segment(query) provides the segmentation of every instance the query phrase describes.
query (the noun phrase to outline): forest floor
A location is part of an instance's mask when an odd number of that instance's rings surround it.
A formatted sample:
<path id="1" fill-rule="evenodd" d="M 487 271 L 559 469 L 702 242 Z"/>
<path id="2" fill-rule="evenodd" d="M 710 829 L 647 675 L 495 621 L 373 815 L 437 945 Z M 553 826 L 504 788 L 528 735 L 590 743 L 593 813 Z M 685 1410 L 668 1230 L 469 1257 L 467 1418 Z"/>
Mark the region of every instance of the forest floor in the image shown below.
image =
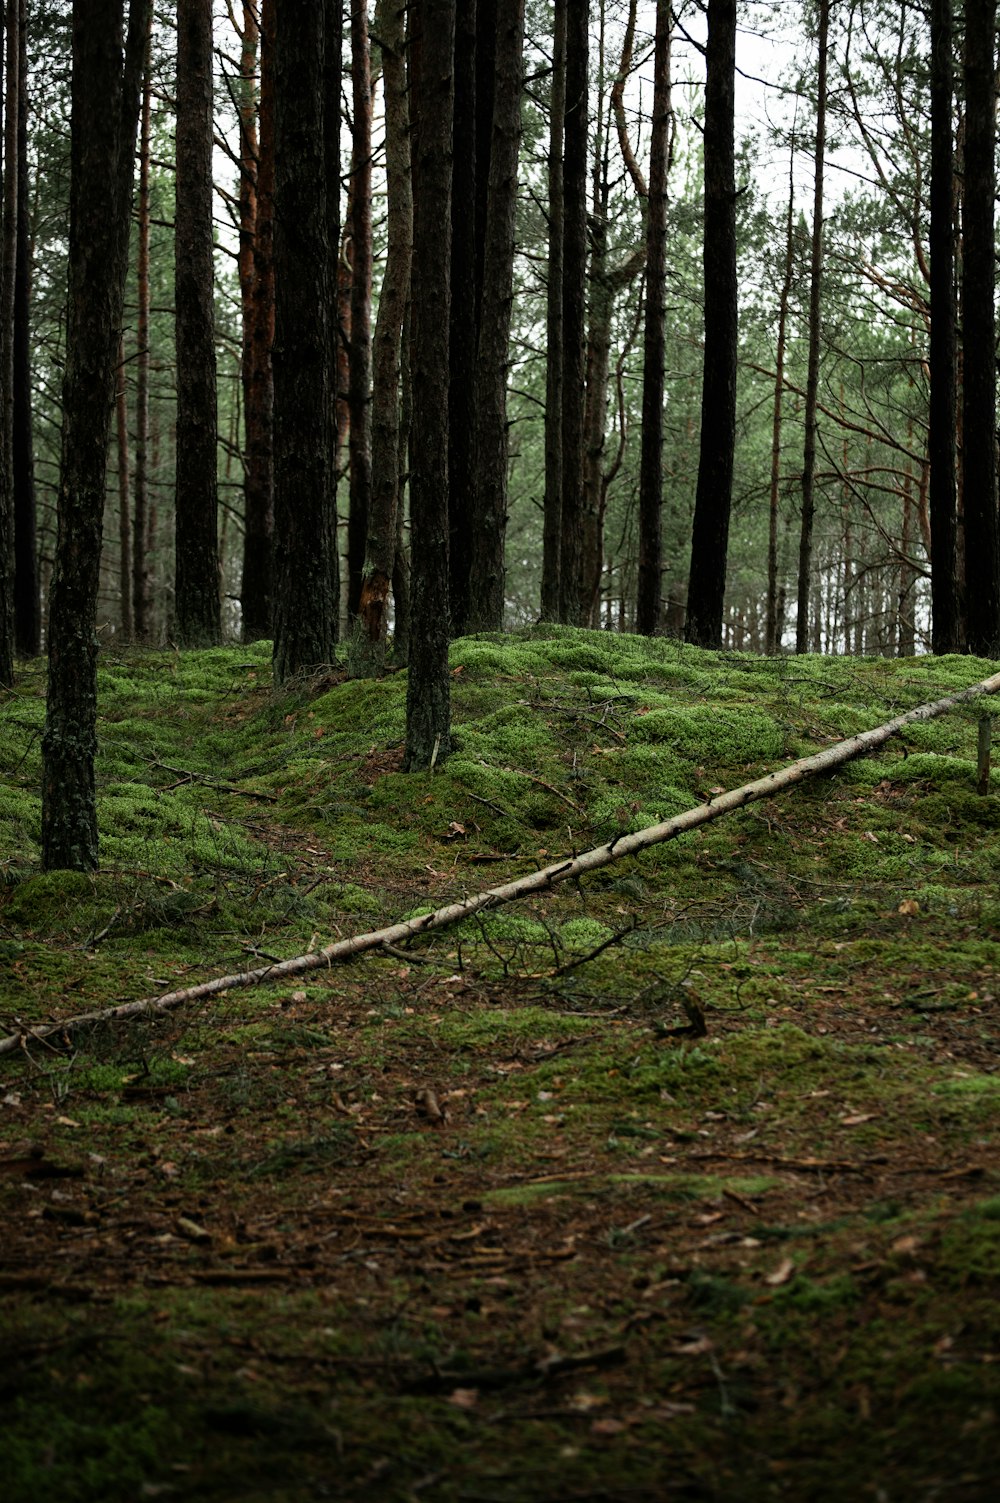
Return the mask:
<path id="1" fill-rule="evenodd" d="M 972 1503 L 1000 1496 L 1000 1160 L 1000 780 L 975 793 L 976 705 L 912 728 L 877 754 L 567 888 L 295 983 L 237 991 L 173 1012 L 41 1042 L 30 1027 L 291 955 L 472 892 L 671 813 L 992 672 L 972 660 L 770 660 L 561 629 L 453 645 L 456 752 L 432 775 L 401 774 L 405 676 L 358 682 L 337 671 L 276 698 L 265 646 L 190 653 L 106 653 L 101 677 L 100 874 L 40 873 L 37 841 L 42 669 L 32 665 L 0 707 L 0 1033 L 22 1031 L 23 1049 L 0 1060 L 0 1389 L 5 1503 L 337 1499 L 502 1503 L 686 1499 Z"/>

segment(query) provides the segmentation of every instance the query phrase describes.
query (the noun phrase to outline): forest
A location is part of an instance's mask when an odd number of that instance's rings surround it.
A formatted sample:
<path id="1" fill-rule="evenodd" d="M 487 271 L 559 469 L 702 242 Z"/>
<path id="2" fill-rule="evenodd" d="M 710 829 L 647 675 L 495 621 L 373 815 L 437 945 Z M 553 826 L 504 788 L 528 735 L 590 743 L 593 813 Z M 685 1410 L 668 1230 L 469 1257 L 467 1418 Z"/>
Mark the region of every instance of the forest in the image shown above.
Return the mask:
<path id="1" fill-rule="evenodd" d="M 44 620 L 53 681 L 48 748 L 82 744 L 66 722 L 94 666 L 82 638 L 191 645 L 272 637 L 278 682 L 344 653 L 357 674 L 408 664 L 413 689 L 407 758 L 416 768 L 448 750 L 447 641 L 535 620 L 677 635 L 702 646 L 835 653 L 994 652 L 1000 639 L 1000 578 L 995 449 L 995 7 L 881 3 L 503 4 L 426 7 L 310 5 L 283 41 L 266 5 L 131 6 L 103 8 L 112 56 L 85 53 L 97 23 L 82 6 L 6 6 L 2 496 L 0 500 L 0 681 L 41 648 Z"/>
<path id="2" fill-rule="evenodd" d="M 0 16 L 0 1355 L 5 1503 L 128 1503 L 156 1497 L 239 1503 L 440 1499 L 444 1503 L 981 1502 L 998 1496 L 1000 779 L 993 752 L 1000 632 L 995 203 L 997 0 L 5 0 Z"/>

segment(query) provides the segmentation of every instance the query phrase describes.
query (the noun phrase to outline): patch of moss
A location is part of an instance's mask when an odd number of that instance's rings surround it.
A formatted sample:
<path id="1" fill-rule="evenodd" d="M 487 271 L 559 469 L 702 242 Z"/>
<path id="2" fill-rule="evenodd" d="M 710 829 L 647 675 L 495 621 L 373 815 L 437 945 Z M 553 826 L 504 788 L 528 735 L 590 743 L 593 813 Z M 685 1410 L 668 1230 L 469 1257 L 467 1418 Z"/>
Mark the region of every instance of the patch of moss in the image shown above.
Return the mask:
<path id="1" fill-rule="evenodd" d="M 85 909 L 91 912 L 98 892 L 97 879 L 87 874 L 69 871 L 49 871 L 30 877 L 18 884 L 3 907 L 5 922 L 22 927 L 29 932 L 48 931 L 72 921 L 78 924 Z"/>

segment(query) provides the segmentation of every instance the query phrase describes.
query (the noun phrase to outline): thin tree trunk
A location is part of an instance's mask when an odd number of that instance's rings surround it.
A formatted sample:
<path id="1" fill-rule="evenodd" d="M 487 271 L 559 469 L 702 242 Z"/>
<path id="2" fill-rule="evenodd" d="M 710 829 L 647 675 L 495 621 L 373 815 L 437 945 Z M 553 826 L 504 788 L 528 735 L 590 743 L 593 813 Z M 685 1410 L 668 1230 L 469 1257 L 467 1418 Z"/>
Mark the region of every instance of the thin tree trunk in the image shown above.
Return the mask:
<path id="1" fill-rule="evenodd" d="M 150 289 L 150 195 L 151 105 L 152 100 L 151 53 L 152 7 L 145 40 L 138 157 L 136 291 L 137 295 L 135 440 L 133 500 L 132 597 L 133 630 L 137 641 L 146 641 L 150 634 L 149 548 L 150 516 L 148 501 L 148 466 L 151 310 Z"/>
<path id="2" fill-rule="evenodd" d="M 943 654 L 960 650 L 960 628 L 956 558 L 956 330 L 953 119 L 952 0 L 931 0 L 930 105 L 931 109 L 930 260 L 930 403 L 929 420 L 932 642 L 934 653 Z"/>
<path id="3" fill-rule="evenodd" d="M 815 506 L 815 484 L 821 316 L 825 153 L 826 135 L 827 75 L 830 0 L 819 0 L 819 13 L 816 136 L 814 163 L 814 194 L 810 281 L 807 378 L 804 417 L 804 451 L 802 485 L 802 505 L 798 578 L 798 599 L 796 633 L 796 651 L 801 654 L 808 650 L 809 609 Z"/>
<path id="4" fill-rule="evenodd" d="M 590 291 L 585 348 L 585 388 L 583 430 L 583 471 L 580 510 L 580 599 L 575 621 L 592 628 L 599 599 L 603 559 L 602 488 L 606 434 L 612 317 L 614 300 L 608 263 L 607 222 L 610 194 L 608 140 L 609 122 L 605 117 L 606 0 L 599 0 L 597 35 L 597 87 L 592 174 L 592 191 L 589 227 L 589 259 L 588 280 Z M 629 65 L 624 54 L 619 78 Z M 631 45 L 627 29 L 625 45 L 626 53 Z"/>
<path id="5" fill-rule="evenodd" d="M 734 466 L 738 324 L 734 149 L 736 0 L 708 0 L 708 36 L 706 54 L 706 100 L 704 142 L 705 205 L 704 265 L 705 304 L 704 321 L 705 334 L 700 447 L 687 604 L 686 640 L 702 647 L 720 647 L 721 641 Z"/>
<path id="6" fill-rule="evenodd" d="M 488 150 L 483 160 L 477 160 L 477 46 L 478 0 L 457 0 L 454 57 L 454 112 L 451 217 L 451 260 L 449 358 L 451 375 L 448 391 L 449 493 L 449 590 L 452 630 L 457 636 L 467 629 L 470 604 L 470 581 L 474 543 L 474 506 L 475 380 L 478 340 L 477 240 L 482 228 L 477 222 L 477 172 L 489 170 Z"/>
<path id="7" fill-rule="evenodd" d="M 995 39 L 997 0 L 966 0 L 965 83 L 966 106 L 965 187 L 963 214 L 963 397 L 965 560 L 967 641 L 970 652 L 993 657 L 1000 651 L 1000 520 L 998 516 L 995 306 L 996 257 L 994 227 L 996 124 Z"/>
<path id="8" fill-rule="evenodd" d="M 456 0 L 410 0 L 410 81 L 412 170 L 414 211 L 411 310 L 411 348 L 413 411 L 410 490 L 412 583 L 410 652 L 407 690 L 405 767 L 409 771 L 425 770 L 444 758 L 450 749 L 449 604 L 448 416 L 452 161 Z"/>
<path id="9" fill-rule="evenodd" d="M 128 422 L 124 340 L 120 338 L 116 379 L 116 471 L 119 511 L 119 573 L 120 625 L 123 638 L 128 642 L 133 636 L 133 622 L 131 604 L 131 533 Z"/>
<path id="10" fill-rule="evenodd" d="M 275 8 L 274 45 L 275 116 L 274 262 L 276 303 L 273 355 L 274 417 L 275 592 L 273 665 L 276 685 L 332 661 L 337 608 L 332 591 L 329 518 L 330 464 L 329 414 L 330 384 L 327 320 L 330 296 L 325 143 L 325 10 L 313 0 L 284 0 Z"/>
<path id="11" fill-rule="evenodd" d="M 18 0 L 8 0 L 5 9 L 5 67 L 0 66 L 0 75 L 5 78 L 4 119 L 4 158 L 2 238 L 0 242 L 0 687 L 13 684 L 14 638 L 14 568 L 15 508 L 13 454 L 14 422 L 14 322 L 18 203 L 18 138 L 20 42 Z"/>
<path id="12" fill-rule="evenodd" d="M 28 134 L 28 86 L 26 0 L 19 0 L 20 63 L 19 68 L 17 173 L 18 185 L 17 238 L 13 336 L 14 392 L 12 461 L 14 490 L 14 633 L 16 650 L 21 657 L 35 657 L 41 650 L 41 616 L 38 572 L 33 445 L 31 334 L 31 231 L 29 219 Z"/>
<path id="13" fill-rule="evenodd" d="M 579 624 L 582 593 L 582 553 L 581 540 L 584 464 L 584 416 L 586 381 L 587 229 L 587 174 L 589 143 L 589 82 L 588 78 L 589 0 L 578 0 L 568 8 L 566 31 L 566 92 L 564 121 L 563 200 L 564 209 L 562 303 L 562 478 L 560 582 L 561 602 L 560 619 L 569 624 Z"/>
<path id="14" fill-rule="evenodd" d="M 779 527 L 784 373 L 786 348 L 788 312 L 794 268 L 794 173 L 795 147 L 794 126 L 790 152 L 788 198 L 786 226 L 784 269 L 779 299 L 773 408 L 769 500 L 769 529 L 765 653 L 773 655 L 781 645 L 778 618 Z"/>
<path id="15" fill-rule="evenodd" d="M 127 268 L 135 141 L 144 49 L 151 0 L 132 0 L 124 53 L 122 47 L 124 3 L 105 0 L 75 0 L 72 25 L 73 65 L 71 92 L 71 184 L 66 361 L 63 394 L 63 434 L 56 555 L 51 591 L 48 646 L 48 697 L 42 745 L 42 856 L 44 868 L 93 869 L 98 861 L 95 785 L 97 644 L 95 630 L 108 445 Z"/>
<path id="16" fill-rule="evenodd" d="M 348 567 L 348 620 L 358 615 L 363 577 L 372 479 L 371 388 L 372 353 L 371 332 L 372 284 L 372 89 L 366 0 L 351 0 L 350 14 L 353 112 L 351 174 L 351 323 L 348 388 L 350 477 L 347 549 Z"/>
<path id="17" fill-rule="evenodd" d="M 400 380 L 399 461 L 396 518 L 396 546 L 392 577 L 394 623 L 393 640 L 393 659 L 398 666 L 406 665 L 409 657 L 410 594 L 409 550 L 406 540 L 406 499 L 409 482 L 409 453 L 412 413 L 412 390 L 410 352 L 410 304 L 408 300 L 404 316 L 401 345 Z"/>
<path id="18" fill-rule="evenodd" d="M 336 399 L 341 354 L 348 359 L 335 311 L 338 306 L 339 272 L 338 258 L 341 241 L 341 100 L 343 81 L 343 0 L 323 0 L 325 10 L 324 95 L 324 120 L 326 192 L 325 282 L 330 291 L 331 305 L 326 314 L 326 352 L 328 393 L 326 428 L 328 472 L 323 521 L 329 565 L 329 590 L 333 605 L 331 625 L 332 639 L 335 644 L 340 640 L 341 590 L 341 564 L 338 509 L 339 458 L 341 437 L 339 404 Z"/>
<path id="19" fill-rule="evenodd" d="M 654 45 L 654 70 L 649 179 L 646 225 L 646 254 L 641 447 L 639 493 L 639 544 L 636 630 L 643 635 L 655 635 L 661 628 L 663 461 L 663 415 L 665 356 L 665 294 L 667 215 L 667 183 L 669 170 L 672 115 L 671 84 L 671 0 L 657 0 Z"/>
<path id="20" fill-rule="evenodd" d="M 565 73 L 567 0 L 553 0 L 553 60 L 550 102 L 550 131 L 548 165 L 548 249 L 546 299 L 546 393 L 544 425 L 545 482 L 543 508 L 543 549 L 541 595 L 541 619 L 554 622 L 560 619 L 561 601 L 563 336 L 562 311 L 563 287 L 563 145 L 566 77 Z"/>
<path id="21" fill-rule="evenodd" d="M 240 276 L 243 311 L 244 491 L 244 527 L 241 602 L 243 640 L 250 641 L 271 636 L 273 604 L 273 387 L 271 355 L 274 333 L 273 222 L 274 157 L 273 0 L 261 0 L 259 14 L 254 0 L 244 0 L 242 65 L 244 94 L 241 111 L 241 255 Z M 252 87 L 255 70 L 259 75 L 259 88 Z"/>
<path id="22" fill-rule="evenodd" d="M 397 548 L 397 512 L 400 505 L 400 390 L 402 335 L 409 292 L 413 229 L 413 209 L 410 174 L 409 113 L 404 55 L 405 35 L 405 6 L 401 0 L 378 0 L 374 26 L 381 46 L 385 112 L 387 192 L 387 251 L 373 346 L 372 435 L 372 484 L 364 574 L 359 609 L 361 632 L 354 672 L 380 671 L 384 661 L 388 619 L 388 600 Z"/>
<path id="23" fill-rule="evenodd" d="M 176 128 L 175 291 L 177 370 L 176 515 L 175 615 L 178 641 L 191 646 L 219 642 L 221 635 L 220 566 L 217 530 L 217 384 L 214 330 L 213 206 L 213 53 L 211 0 L 177 0 L 177 113 Z"/>
<path id="24" fill-rule="evenodd" d="M 474 488 L 475 514 L 467 628 L 473 631 L 498 631 L 503 628 L 505 600 L 505 543 L 507 516 L 508 451 L 507 395 L 520 140 L 524 25 L 524 0 L 498 0 L 495 30 L 493 116 L 484 233 L 484 258 L 475 380 Z"/>

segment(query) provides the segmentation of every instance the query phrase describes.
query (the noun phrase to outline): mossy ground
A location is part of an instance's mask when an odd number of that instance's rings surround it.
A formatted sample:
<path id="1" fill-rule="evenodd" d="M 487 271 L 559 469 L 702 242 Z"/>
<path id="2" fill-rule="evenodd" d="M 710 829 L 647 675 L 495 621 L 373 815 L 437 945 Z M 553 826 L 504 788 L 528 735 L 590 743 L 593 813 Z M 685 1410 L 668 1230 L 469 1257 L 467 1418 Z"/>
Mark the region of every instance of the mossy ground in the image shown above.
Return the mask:
<path id="1" fill-rule="evenodd" d="M 168 1017 L 94 1029 L 67 1048 L 33 1042 L 0 1064 L 0 1334 L 5 1500 L 261 1499 L 628 1500 L 976 1500 L 996 1497 L 1000 1246 L 998 1030 L 1000 787 L 974 792 L 977 706 L 913 728 L 877 755 L 565 889 L 293 986 L 231 993 Z M 40 873 L 37 841 L 42 675 L 28 670 L 0 708 L 0 1021 L 9 1028 L 67 1016 L 308 949 L 492 884 L 680 809 L 990 672 L 972 660 L 764 660 L 595 633 L 543 630 L 453 645 L 455 753 L 433 776 L 401 774 L 405 680 L 350 681 L 336 671 L 275 697 L 265 647 L 120 655 L 101 669 L 101 869 L 95 876 Z M 681 1032 L 700 1008 L 705 1035 Z"/>

